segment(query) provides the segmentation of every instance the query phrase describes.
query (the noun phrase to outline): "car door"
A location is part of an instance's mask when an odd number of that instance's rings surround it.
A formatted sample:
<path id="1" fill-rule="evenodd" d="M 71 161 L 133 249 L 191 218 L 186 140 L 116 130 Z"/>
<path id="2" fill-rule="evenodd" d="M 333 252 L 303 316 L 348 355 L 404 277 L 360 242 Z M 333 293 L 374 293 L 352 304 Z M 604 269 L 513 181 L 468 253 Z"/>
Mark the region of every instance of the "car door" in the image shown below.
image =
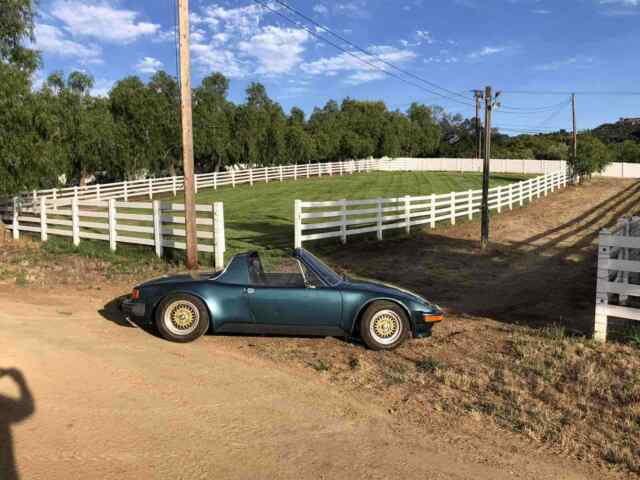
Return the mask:
<path id="1" fill-rule="evenodd" d="M 333 288 L 324 286 L 318 279 L 305 277 L 301 270 L 298 262 L 294 259 L 288 259 L 289 264 L 284 263 L 283 271 L 296 273 L 263 274 L 263 282 L 253 284 L 246 289 L 250 308 L 253 316 L 257 324 L 276 327 L 295 327 L 295 331 L 312 330 L 318 327 L 339 327 L 342 313 L 342 297 L 340 291 Z M 299 282 L 292 282 L 287 280 L 287 276 L 297 276 L 301 278 Z M 285 281 L 277 280 L 280 274 Z M 269 283 L 281 283 L 281 285 L 274 285 Z"/>

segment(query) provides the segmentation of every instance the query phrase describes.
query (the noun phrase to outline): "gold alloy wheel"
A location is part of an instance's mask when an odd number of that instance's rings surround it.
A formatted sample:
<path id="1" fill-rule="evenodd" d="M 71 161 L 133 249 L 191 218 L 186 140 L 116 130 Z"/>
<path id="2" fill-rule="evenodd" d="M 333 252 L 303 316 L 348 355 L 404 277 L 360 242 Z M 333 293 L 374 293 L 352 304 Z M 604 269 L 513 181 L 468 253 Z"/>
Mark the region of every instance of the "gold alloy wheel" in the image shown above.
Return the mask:
<path id="1" fill-rule="evenodd" d="M 164 319 L 165 326 L 172 334 L 182 336 L 192 333 L 198 326 L 200 319 L 200 314 L 198 308 L 191 302 L 184 300 L 177 300 L 169 305 L 165 310 Z"/>
<path id="2" fill-rule="evenodd" d="M 390 345 L 397 341 L 402 334 L 403 325 L 402 320 L 398 314 L 392 310 L 387 309 L 376 312 L 370 322 L 370 332 L 374 340 L 379 343 L 385 345 Z"/>

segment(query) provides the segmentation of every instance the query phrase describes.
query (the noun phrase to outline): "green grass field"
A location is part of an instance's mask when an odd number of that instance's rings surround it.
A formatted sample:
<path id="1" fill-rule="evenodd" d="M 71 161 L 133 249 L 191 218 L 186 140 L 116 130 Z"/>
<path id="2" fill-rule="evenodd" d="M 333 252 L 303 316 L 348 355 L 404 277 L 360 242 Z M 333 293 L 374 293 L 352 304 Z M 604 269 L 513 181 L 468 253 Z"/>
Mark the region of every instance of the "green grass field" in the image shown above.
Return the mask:
<path id="1" fill-rule="evenodd" d="M 219 201 L 224 202 L 227 248 L 226 259 L 238 252 L 249 250 L 270 251 L 276 255 L 293 248 L 293 214 L 294 200 L 315 201 L 368 199 L 373 198 L 387 198 L 408 195 L 420 195 L 437 194 L 481 188 L 481 174 L 473 173 L 419 172 L 372 172 L 353 175 L 326 177 L 281 182 L 257 183 L 253 186 L 242 185 L 235 188 L 225 187 L 217 190 L 209 189 L 200 191 L 197 196 L 197 204 L 209 204 Z M 526 178 L 518 175 L 494 175 L 491 180 L 491 187 L 501 185 Z M 183 201 L 179 193 L 176 201 Z M 170 199 L 174 197 L 170 195 L 163 198 Z"/>

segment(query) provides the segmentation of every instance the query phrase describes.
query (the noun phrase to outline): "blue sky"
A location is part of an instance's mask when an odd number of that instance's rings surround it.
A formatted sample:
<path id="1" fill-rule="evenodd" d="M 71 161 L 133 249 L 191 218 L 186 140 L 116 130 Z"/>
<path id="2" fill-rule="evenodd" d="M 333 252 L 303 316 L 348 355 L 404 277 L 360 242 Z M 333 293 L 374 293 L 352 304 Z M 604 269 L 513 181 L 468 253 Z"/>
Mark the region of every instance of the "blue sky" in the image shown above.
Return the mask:
<path id="1" fill-rule="evenodd" d="M 467 95 L 470 89 L 491 85 L 496 89 L 508 91 L 640 91 L 638 53 L 640 49 L 640 0 L 288 0 L 289 4 L 379 57 L 436 84 Z M 390 77 L 342 52 L 296 25 L 248 0 L 220 1 L 191 0 L 192 69 L 195 83 L 211 71 L 221 71 L 231 78 L 231 99 L 239 103 L 244 97 L 244 90 L 250 81 L 263 81 L 271 97 L 280 102 L 286 110 L 295 104 L 308 112 L 332 98 L 384 99 L 390 107 L 405 109 L 413 100 L 444 106 L 447 110 L 471 116 L 472 109 Z M 117 79 L 135 74 L 147 80 L 159 67 L 174 75 L 176 70 L 175 26 L 175 0 L 41 0 L 36 28 L 35 46 L 43 52 L 44 65 L 36 80 L 59 68 L 67 72 L 78 69 L 90 72 L 96 79 L 94 93 L 105 94 Z M 604 96 L 578 95 L 578 126 L 587 128 L 629 116 L 640 116 L 640 96 Z M 533 113 L 496 113 L 495 124 L 533 129 L 570 126 L 570 109 L 566 105 Z M 503 94 L 504 107 L 533 109 L 562 103 L 568 96 Z M 271 6 L 291 18 L 296 16 L 271 2 Z M 338 40 L 331 39 L 348 50 L 354 50 Z"/>

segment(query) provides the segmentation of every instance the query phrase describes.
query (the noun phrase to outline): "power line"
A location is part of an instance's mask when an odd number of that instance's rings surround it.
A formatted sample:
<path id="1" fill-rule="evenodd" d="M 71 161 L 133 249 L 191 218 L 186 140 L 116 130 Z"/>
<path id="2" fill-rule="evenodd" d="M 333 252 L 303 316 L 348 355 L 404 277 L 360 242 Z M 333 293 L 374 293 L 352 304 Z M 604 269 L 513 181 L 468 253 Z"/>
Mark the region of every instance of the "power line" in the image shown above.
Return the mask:
<path id="1" fill-rule="evenodd" d="M 588 96 L 640 96 L 640 91 L 577 91 L 573 92 L 551 91 L 545 91 L 509 90 L 507 91 L 503 91 L 504 94 L 531 95 L 570 95 L 572 94 Z"/>
<path id="2" fill-rule="evenodd" d="M 521 111 L 524 113 L 531 113 L 546 112 L 557 109 L 557 108 L 567 106 L 572 102 L 568 100 L 556 104 L 545 106 L 529 108 L 525 107 L 511 107 L 502 105 L 501 108 L 505 111 Z"/>
<path id="3" fill-rule="evenodd" d="M 327 43 L 335 48 L 352 57 L 369 66 L 375 70 L 382 72 L 389 76 L 397 79 L 405 83 L 442 98 L 447 98 L 458 103 L 468 106 L 474 106 L 470 103 L 469 103 L 449 97 L 439 92 L 428 89 L 421 85 L 411 81 L 379 66 L 361 57 L 321 35 L 320 35 L 312 29 L 294 19 L 291 18 L 268 5 L 261 0 L 252 0 L 256 3 L 276 14 L 293 24 L 303 29 L 313 36 Z"/>
<path id="4" fill-rule="evenodd" d="M 404 74 L 433 87 L 453 95 L 469 100 L 468 96 L 454 91 L 423 78 L 394 64 L 383 59 L 378 56 L 373 54 L 322 24 L 318 22 L 281 0 L 274 0 L 280 5 L 326 32 L 335 37 L 368 56 L 373 57 L 380 62 Z"/>

